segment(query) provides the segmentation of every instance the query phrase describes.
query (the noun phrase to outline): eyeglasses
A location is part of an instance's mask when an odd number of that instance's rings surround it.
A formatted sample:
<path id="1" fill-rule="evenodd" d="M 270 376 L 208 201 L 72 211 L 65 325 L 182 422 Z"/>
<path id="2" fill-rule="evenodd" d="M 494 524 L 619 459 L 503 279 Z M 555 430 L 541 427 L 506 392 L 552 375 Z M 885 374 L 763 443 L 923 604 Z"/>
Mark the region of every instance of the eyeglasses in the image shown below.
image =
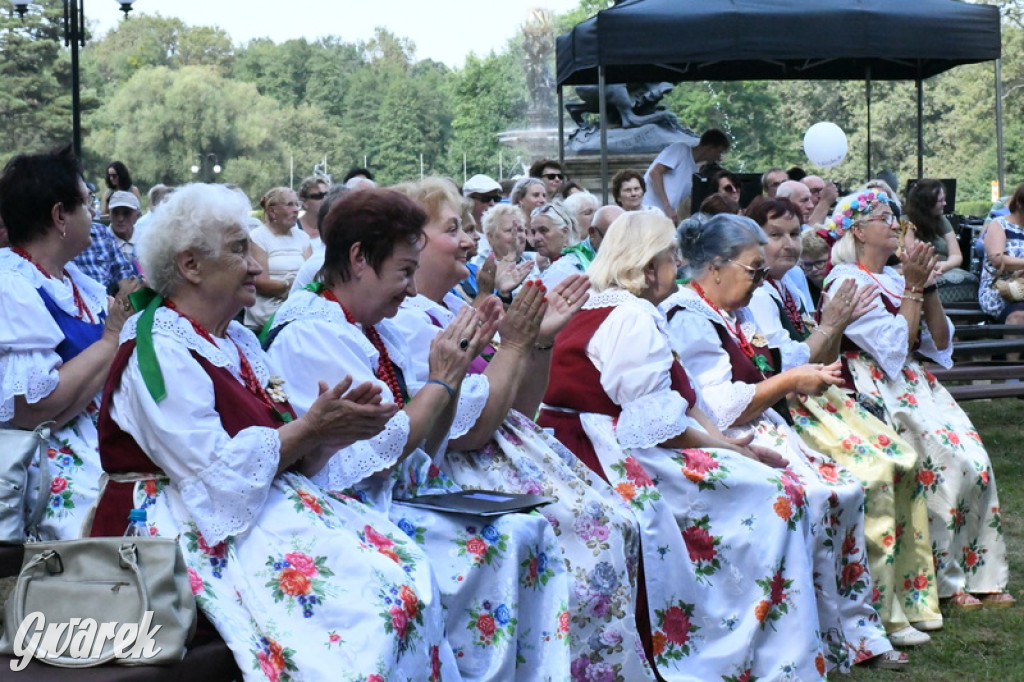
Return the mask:
<path id="1" fill-rule="evenodd" d="M 319 192 L 317 193 L 313 193 L 307 194 L 306 198 L 312 200 L 321 200 L 325 198 L 327 194 L 326 192 Z"/>
<path id="2" fill-rule="evenodd" d="M 554 180 L 556 179 L 561 180 L 565 180 L 565 175 L 561 173 L 547 173 L 542 175 L 543 178 L 549 180 Z"/>
<path id="3" fill-rule="evenodd" d="M 737 265 L 746 270 L 750 278 L 755 285 L 762 283 L 770 270 L 766 265 L 759 268 L 752 267 L 735 260 L 729 259 L 729 262 Z"/>
<path id="4" fill-rule="evenodd" d="M 476 195 L 471 198 L 482 203 L 500 203 L 502 197 L 499 195 L 486 195 L 482 196 Z"/>
<path id="5" fill-rule="evenodd" d="M 888 214 L 871 215 L 857 221 L 858 223 L 874 221 L 884 222 L 890 228 L 897 220 L 895 214 L 891 213 L 887 213 Z"/>

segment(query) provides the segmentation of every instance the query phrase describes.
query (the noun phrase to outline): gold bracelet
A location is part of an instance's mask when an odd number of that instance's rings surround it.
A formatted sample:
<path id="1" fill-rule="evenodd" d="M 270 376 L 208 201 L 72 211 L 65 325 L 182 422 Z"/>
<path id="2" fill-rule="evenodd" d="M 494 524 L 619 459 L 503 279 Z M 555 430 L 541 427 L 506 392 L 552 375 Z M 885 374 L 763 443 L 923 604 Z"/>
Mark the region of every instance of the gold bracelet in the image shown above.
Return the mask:
<path id="1" fill-rule="evenodd" d="M 904 294 L 901 298 L 904 300 L 908 300 L 919 303 L 923 304 L 924 300 L 924 296 L 919 296 Z"/>
<path id="2" fill-rule="evenodd" d="M 825 337 L 827 343 L 831 344 L 833 339 L 831 335 L 824 331 L 819 327 L 815 327 L 811 333 L 818 333 Z"/>
<path id="3" fill-rule="evenodd" d="M 924 292 L 924 288 L 922 287 L 908 287 L 908 291 L 913 294 L 920 294 Z"/>

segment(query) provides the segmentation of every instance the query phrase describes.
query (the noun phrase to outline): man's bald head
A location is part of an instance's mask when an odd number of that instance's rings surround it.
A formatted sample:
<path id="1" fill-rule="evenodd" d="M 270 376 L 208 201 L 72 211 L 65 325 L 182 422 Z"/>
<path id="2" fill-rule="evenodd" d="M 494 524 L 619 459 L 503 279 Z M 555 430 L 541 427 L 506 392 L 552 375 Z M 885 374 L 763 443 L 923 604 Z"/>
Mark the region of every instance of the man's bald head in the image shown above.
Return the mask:
<path id="1" fill-rule="evenodd" d="M 599 208 L 595 213 L 592 219 L 591 225 L 588 231 L 592 247 L 597 251 L 606 231 L 615 220 L 625 212 L 619 205 L 608 205 Z"/>
<path id="2" fill-rule="evenodd" d="M 785 181 L 779 187 L 776 194 L 776 198 L 787 198 L 799 207 L 801 211 L 801 222 L 806 223 L 809 219 L 811 214 L 815 206 L 815 202 L 807 185 L 799 181 Z"/>

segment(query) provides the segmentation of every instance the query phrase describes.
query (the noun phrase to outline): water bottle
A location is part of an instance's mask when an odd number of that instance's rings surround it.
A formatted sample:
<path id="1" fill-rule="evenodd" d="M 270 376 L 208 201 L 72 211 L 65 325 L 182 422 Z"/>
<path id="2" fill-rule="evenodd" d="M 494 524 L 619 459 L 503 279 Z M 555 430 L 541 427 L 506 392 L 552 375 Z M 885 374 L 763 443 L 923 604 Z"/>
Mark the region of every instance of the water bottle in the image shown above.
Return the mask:
<path id="1" fill-rule="evenodd" d="M 146 509 L 138 508 L 133 508 L 130 512 L 128 517 L 129 521 L 127 528 L 124 534 L 125 537 L 150 537 L 149 529 L 147 523 L 147 513 Z"/>

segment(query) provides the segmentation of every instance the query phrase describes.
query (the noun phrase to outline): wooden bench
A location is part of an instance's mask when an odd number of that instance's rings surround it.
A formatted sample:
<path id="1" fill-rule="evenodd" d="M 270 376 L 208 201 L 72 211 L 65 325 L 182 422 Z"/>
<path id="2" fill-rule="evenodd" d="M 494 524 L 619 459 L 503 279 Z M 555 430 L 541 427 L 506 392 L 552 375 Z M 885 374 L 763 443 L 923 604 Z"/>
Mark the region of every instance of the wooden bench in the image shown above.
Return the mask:
<path id="1" fill-rule="evenodd" d="M 9 665 L 15 658 L 8 656 L 0 656 L 0 682 L 116 682 L 192 682 L 199 680 L 206 682 L 241 682 L 242 676 L 227 645 L 219 637 L 211 641 L 193 643 L 182 661 L 176 664 L 167 666 L 130 666 L 109 665 L 79 669 L 58 668 L 33 659 L 23 670 L 14 673 Z M 21 545 L 0 545 L 0 576 L 9 578 L 18 575 L 21 569 L 24 551 Z"/>
<path id="2" fill-rule="evenodd" d="M 1024 364 L 1005 361 L 993 361 L 981 363 L 968 363 L 957 365 L 950 369 L 932 366 L 928 368 L 932 373 L 947 389 L 956 400 L 967 400 L 1010 397 L 1024 397 Z M 994 381 L 1005 382 L 1015 380 L 1011 383 L 990 383 Z"/>

